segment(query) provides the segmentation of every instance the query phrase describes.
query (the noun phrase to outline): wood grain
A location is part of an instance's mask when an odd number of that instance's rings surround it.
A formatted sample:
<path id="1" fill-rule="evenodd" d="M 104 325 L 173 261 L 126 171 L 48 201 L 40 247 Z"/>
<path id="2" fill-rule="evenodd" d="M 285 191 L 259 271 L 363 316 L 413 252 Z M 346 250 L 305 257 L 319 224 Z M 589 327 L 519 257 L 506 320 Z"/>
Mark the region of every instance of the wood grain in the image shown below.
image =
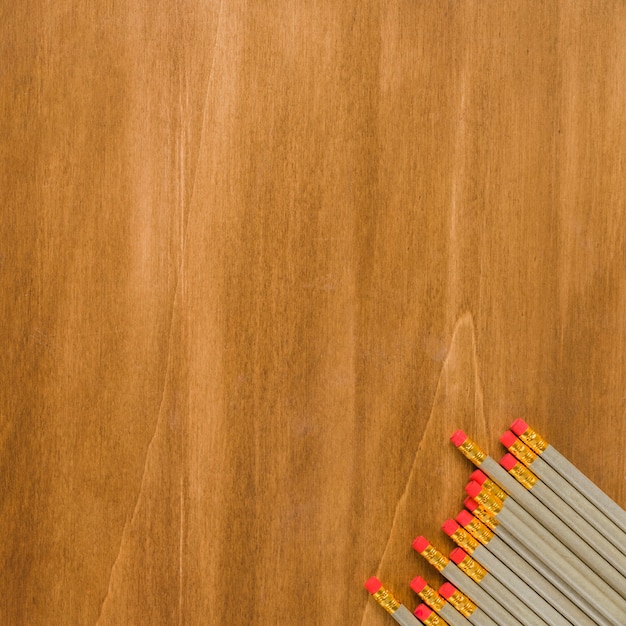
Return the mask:
<path id="1" fill-rule="evenodd" d="M 438 525 L 458 509 L 469 468 L 446 440 L 454 428 L 464 428 L 499 458 L 498 438 L 513 416 L 525 418 L 624 507 L 626 363 L 626 8 L 623 2 L 502 2 L 164 1 L 86 3 L 34 0 L 0 6 L 0 138 L 1 178 L 0 267 L 1 623 L 13 625 L 389 624 L 391 619 L 370 601 L 361 583 L 376 573 L 411 607 L 416 604 L 407 582 L 418 573 L 437 581 L 409 546 L 417 533 L 449 548 Z"/>

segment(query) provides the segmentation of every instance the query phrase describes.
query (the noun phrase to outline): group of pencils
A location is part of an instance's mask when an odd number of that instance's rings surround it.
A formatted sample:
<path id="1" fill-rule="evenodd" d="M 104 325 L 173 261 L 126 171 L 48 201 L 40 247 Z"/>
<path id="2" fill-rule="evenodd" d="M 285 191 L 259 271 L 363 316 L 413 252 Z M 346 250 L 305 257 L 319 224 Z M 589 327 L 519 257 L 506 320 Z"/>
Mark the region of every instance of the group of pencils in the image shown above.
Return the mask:
<path id="1" fill-rule="evenodd" d="M 423 601 L 413 613 L 402 604 L 373 576 L 364 585 L 376 601 L 404 626 L 414 626 L 422 622 L 430 626 L 571 626 L 626 626 L 626 512 L 612 500 L 523 420 L 516 420 L 500 439 L 509 452 L 497 463 L 462 431 L 455 432 L 450 439 L 460 451 L 479 468 L 472 473 L 466 488 L 465 508 L 453 519 L 446 520 L 442 528 L 458 546 L 447 557 L 421 535 L 414 540 L 412 547 L 448 580 L 436 591 L 421 576 L 411 580 L 411 587 Z"/>

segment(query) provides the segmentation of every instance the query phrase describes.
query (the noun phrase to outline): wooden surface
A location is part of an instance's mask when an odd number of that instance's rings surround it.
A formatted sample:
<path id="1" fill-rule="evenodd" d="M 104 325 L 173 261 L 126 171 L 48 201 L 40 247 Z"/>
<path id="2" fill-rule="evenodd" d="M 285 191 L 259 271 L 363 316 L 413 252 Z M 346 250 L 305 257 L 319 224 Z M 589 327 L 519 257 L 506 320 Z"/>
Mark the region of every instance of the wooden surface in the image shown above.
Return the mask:
<path id="1" fill-rule="evenodd" d="M 407 582 L 419 573 L 437 582 L 409 545 L 421 532 L 449 550 L 439 525 L 459 509 L 469 466 L 447 441 L 454 428 L 464 428 L 497 458 L 504 452 L 497 439 L 514 416 L 526 419 L 623 506 L 626 432 L 626 7 L 623 2 L 232 1 L 78 2 L 3 2 L 0 11 L 0 265 L 1 623 L 9 625 L 389 625 L 391 621 L 361 587 L 366 577 L 377 573 L 412 608 L 417 604 Z"/>

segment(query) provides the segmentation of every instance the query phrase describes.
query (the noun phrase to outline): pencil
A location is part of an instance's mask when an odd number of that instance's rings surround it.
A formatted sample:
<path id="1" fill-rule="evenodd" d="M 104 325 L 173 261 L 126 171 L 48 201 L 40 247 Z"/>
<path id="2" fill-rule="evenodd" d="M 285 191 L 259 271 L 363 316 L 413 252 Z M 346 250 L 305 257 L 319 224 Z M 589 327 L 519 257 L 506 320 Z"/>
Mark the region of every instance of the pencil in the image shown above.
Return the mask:
<path id="1" fill-rule="evenodd" d="M 541 458 L 537 455 L 512 432 L 508 429 L 500 438 L 501 443 L 520 461 L 533 472 L 535 476 L 549 487 L 582 516 L 586 519 L 616 548 L 624 555 L 626 555 L 626 533 L 620 528 L 607 516 Z"/>
<path id="2" fill-rule="evenodd" d="M 500 626 L 522 626 L 521 622 L 517 619 L 494 598 L 469 577 L 438 550 L 423 536 L 418 536 L 413 543 L 413 548 L 448 580 L 471 598 Z"/>
<path id="3" fill-rule="evenodd" d="M 549 533 L 535 518 L 511 498 L 506 498 L 506 505 L 492 496 L 477 483 L 473 481 L 465 488 L 468 494 L 482 504 L 497 517 L 499 523 L 513 534 L 571 588 L 584 596 L 591 594 L 595 596 L 597 603 L 596 611 L 605 616 L 613 626 L 623 626 L 623 617 L 626 613 L 626 604 L 622 598 L 607 587 L 597 574 L 593 571 L 556 538 Z"/>
<path id="4" fill-rule="evenodd" d="M 550 541 L 557 539 L 565 547 L 578 556 L 580 560 L 584 563 L 608 584 L 619 594 L 623 593 L 623 585 L 621 581 L 622 575 L 556 515 L 527 490 L 501 466 L 493 459 L 487 455 L 462 431 L 457 431 L 450 439 L 465 456 L 477 465 L 499 485 L 510 497 L 505 500 L 517 509 L 524 510 L 533 518 L 533 522 L 542 528 L 544 536 L 548 535 L 548 530 L 552 535 Z M 623 606 L 626 616 L 626 601 Z"/>
<path id="5" fill-rule="evenodd" d="M 490 575 L 494 577 L 519 600 L 525 604 L 538 616 L 553 626 L 571 626 L 570 622 L 511 569 L 476 539 L 455 520 L 449 519 L 443 525 L 443 530 L 461 548 L 489 573 L 482 582 L 488 581 Z"/>
<path id="6" fill-rule="evenodd" d="M 379 579 L 375 577 L 371 577 L 366 581 L 364 586 L 370 594 L 378 603 L 384 609 L 392 616 L 395 621 L 403 626 L 415 626 L 419 624 L 418 620 L 414 616 L 411 612 L 392 595 L 390 591 L 383 587 Z"/>
<path id="7" fill-rule="evenodd" d="M 517 418 L 511 426 L 511 430 L 538 455 L 581 493 L 598 508 L 606 514 L 622 531 L 626 532 L 626 511 L 622 508 L 603 491 L 597 486 L 523 420 Z"/>
<path id="8" fill-rule="evenodd" d="M 548 570 L 548 577 L 542 574 L 494 533 L 468 511 L 462 510 L 456 517 L 456 521 L 491 553 L 513 572 L 547 602 L 575 626 L 592 626 L 596 623 L 577 606 L 549 580 L 551 574 Z M 489 566 L 490 560 L 482 555 L 482 551 L 476 549 L 472 554 L 476 553 L 476 558 Z"/>
<path id="9" fill-rule="evenodd" d="M 468 621 L 475 626 L 498 626 L 488 615 L 469 598 L 459 590 L 454 587 L 450 582 L 443 583 L 439 590 L 440 594 L 463 615 L 467 617 Z"/>
<path id="10" fill-rule="evenodd" d="M 525 488 L 564 522 L 603 558 L 615 568 L 617 575 L 611 567 L 606 569 L 607 573 L 613 577 L 612 588 L 621 589 L 621 594 L 624 598 L 626 594 L 626 557 L 618 550 L 586 520 L 582 518 L 578 512 L 574 510 L 548 486 L 537 479 L 533 472 L 511 454 L 507 452 L 500 461 L 501 465 Z"/>
<path id="11" fill-rule="evenodd" d="M 559 591 L 597 624 L 604 626 L 610 626 L 613 622 L 604 617 L 589 601 L 589 596 L 594 594 L 581 592 L 576 588 L 566 582 L 559 574 L 559 570 L 555 567 L 554 562 L 526 546 L 525 542 L 515 534 L 499 523 L 496 517 L 487 512 L 485 508 L 470 497 L 463 501 L 467 509 L 475 515 L 478 521 L 482 522 L 487 529 L 493 531 L 498 538 L 515 553 L 528 563 L 530 567 L 552 583 Z"/>
<path id="12" fill-rule="evenodd" d="M 531 608 L 515 595 L 499 580 L 477 561 L 470 556 L 462 548 L 456 547 L 449 555 L 451 560 L 468 576 L 489 593 L 492 597 L 497 598 L 499 603 L 506 607 L 524 626 L 542 626 L 547 623 Z"/>
<path id="13" fill-rule="evenodd" d="M 428 606 L 441 616 L 450 626 L 468 626 L 470 623 L 463 614 L 450 604 L 433 588 L 429 586 L 424 578 L 418 576 L 411 581 L 410 586 Z"/>

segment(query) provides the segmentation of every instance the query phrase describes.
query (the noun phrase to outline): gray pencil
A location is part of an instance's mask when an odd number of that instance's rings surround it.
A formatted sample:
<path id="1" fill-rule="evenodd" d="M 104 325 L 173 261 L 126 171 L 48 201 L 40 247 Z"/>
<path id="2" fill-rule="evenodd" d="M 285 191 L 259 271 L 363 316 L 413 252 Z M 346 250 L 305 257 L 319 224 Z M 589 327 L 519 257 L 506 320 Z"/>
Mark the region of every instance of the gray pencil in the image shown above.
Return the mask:
<path id="1" fill-rule="evenodd" d="M 402 604 L 397 600 L 389 590 L 382 586 L 382 583 L 376 577 L 372 577 L 366 581 L 365 586 L 367 590 L 378 603 L 383 608 L 392 616 L 395 621 L 403 626 L 418 626 L 420 621 Z"/>
<path id="2" fill-rule="evenodd" d="M 478 541 L 495 557 L 519 576 L 526 583 L 563 615 L 573 626 L 593 626 L 597 623 L 593 620 L 548 579 L 553 578 L 551 571 L 547 570 L 547 576 L 541 573 L 535 567 L 509 546 L 499 537 L 479 520 L 467 511 L 463 510 L 456 516 L 456 521 Z M 478 552 L 477 558 L 480 562 L 482 552 Z M 595 613 L 590 610 L 591 616 Z"/>
<path id="3" fill-rule="evenodd" d="M 527 490 L 493 459 L 485 454 L 475 442 L 468 438 L 466 434 L 458 430 L 451 439 L 460 451 L 496 482 L 511 497 L 507 501 L 515 502 L 521 510 L 525 510 L 542 529 L 545 536 L 551 533 L 550 541 L 554 543 L 555 539 L 572 552 L 585 564 L 599 576 L 619 594 L 624 593 L 624 577 L 556 515 Z M 622 615 L 626 615 L 626 602 L 620 595 L 615 601 L 621 600 L 623 608 Z"/>
<path id="4" fill-rule="evenodd" d="M 448 603 L 435 589 L 429 586 L 424 578 L 417 576 L 411 581 L 410 586 L 428 606 L 438 614 L 451 626 L 469 626 L 470 623 L 466 617 L 453 606 Z"/>
<path id="5" fill-rule="evenodd" d="M 425 538 L 421 536 L 414 539 L 413 548 L 420 554 L 448 580 L 470 597 L 500 626 L 522 626 L 521 622 L 518 620 L 493 597 L 476 583 L 437 549 Z"/>
<path id="6" fill-rule="evenodd" d="M 544 483 L 538 480 L 533 472 L 508 452 L 500 461 L 500 465 L 524 487 L 583 539 L 594 550 L 617 570 L 621 576 L 613 578 L 621 590 L 622 597 L 626 597 L 626 556 L 618 550 L 586 520 Z"/>
<path id="7" fill-rule="evenodd" d="M 612 622 L 598 612 L 595 606 L 589 602 L 589 590 L 585 587 L 582 592 L 565 579 L 568 577 L 563 575 L 550 557 L 526 547 L 524 539 L 520 540 L 517 535 L 506 528 L 491 514 L 482 506 L 468 496 L 464 502 L 465 506 L 491 531 L 497 536 L 493 540 L 500 540 L 520 557 L 529 564 L 530 568 L 548 580 L 568 599 L 600 626 L 611 626 Z M 592 591 L 597 603 L 600 598 Z"/>
<path id="8" fill-rule="evenodd" d="M 516 435 L 547 463 L 606 515 L 626 533 L 626 511 L 622 508 L 588 478 L 524 421 L 520 419 L 513 421 L 511 429 Z"/>
<path id="9" fill-rule="evenodd" d="M 469 598 L 459 590 L 454 587 L 449 581 L 440 586 L 439 593 L 462 614 L 465 615 L 470 623 L 475 626 L 498 626 L 488 615 Z"/>
<path id="10" fill-rule="evenodd" d="M 450 558 L 460 569 L 493 597 L 497 598 L 505 606 L 513 611 L 517 619 L 527 626 L 543 626 L 549 624 L 527 604 L 513 593 L 495 576 L 469 555 L 462 548 L 456 547 L 450 554 Z"/>
<path id="11" fill-rule="evenodd" d="M 608 516 L 546 462 L 536 454 L 511 431 L 507 431 L 499 438 L 503 445 L 520 461 L 530 469 L 543 482 L 574 509 L 580 513 L 582 517 L 589 521 L 616 549 L 626 556 L 626 533 Z"/>
<path id="12" fill-rule="evenodd" d="M 511 592 L 520 600 L 530 607 L 533 612 L 552 626 L 572 626 L 569 621 L 514 572 L 454 520 L 449 519 L 443 525 L 444 532 L 449 535 L 458 546 L 463 549 L 488 572 L 496 578 Z"/>
<path id="13" fill-rule="evenodd" d="M 570 587 L 584 596 L 591 594 L 596 598 L 597 604 L 596 611 L 606 617 L 609 622 L 615 626 L 623 626 L 623 617 L 626 613 L 626 603 L 619 595 L 612 592 L 594 572 L 565 546 L 557 540 L 529 513 L 511 498 L 506 498 L 506 506 L 477 483 L 473 481 L 466 488 L 468 494 L 495 514 L 501 525 L 514 534 L 528 548 L 560 577 L 564 578 Z"/>

